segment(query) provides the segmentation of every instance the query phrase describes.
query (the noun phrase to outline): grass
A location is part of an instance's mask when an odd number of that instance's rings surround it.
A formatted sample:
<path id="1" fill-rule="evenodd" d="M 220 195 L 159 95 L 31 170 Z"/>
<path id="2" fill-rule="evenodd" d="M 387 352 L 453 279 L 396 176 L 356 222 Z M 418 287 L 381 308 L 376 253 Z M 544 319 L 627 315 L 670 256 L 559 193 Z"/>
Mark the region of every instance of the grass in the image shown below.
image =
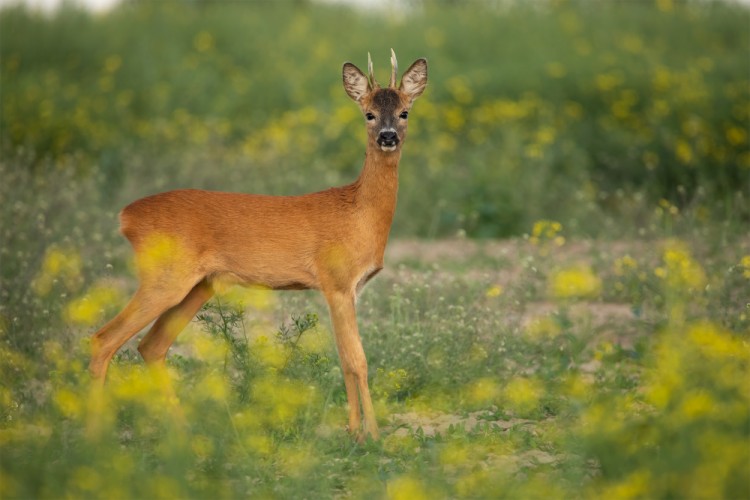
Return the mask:
<path id="1" fill-rule="evenodd" d="M 723 3 L 553 2 L 539 7 L 478 5 L 468 9 L 430 1 L 405 13 L 363 13 L 338 7 L 134 1 L 102 16 L 67 8 L 51 16 L 11 7 L 0 10 L 0 173 L 0 497 L 11 498 L 332 497 L 449 498 L 747 498 L 750 494 L 750 348 L 750 242 L 748 238 L 748 9 Z M 361 165 L 363 131 L 355 108 L 340 89 L 340 65 L 347 58 L 362 66 L 369 50 L 380 76 L 392 45 L 404 66 L 420 55 L 430 60 L 430 87 L 416 105 L 402 163 L 399 205 L 385 269 L 359 298 L 359 318 L 383 439 L 358 445 L 345 433 L 346 400 L 324 302 L 316 293 L 227 289 L 203 310 L 169 353 L 168 374 L 145 371 L 132 343 L 115 358 L 104 399 L 91 399 L 87 371 L 89 335 L 120 308 L 134 288 L 130 251 L 116 230 L 116 213 L 124 204 L 148 193 L 182 187 L 290 194 L 352 181 Z M 165 375 L 174 382 L 179 405 L 163 391 Z"/>
<path id="2" fill-rule="evenodd" d="M 3 387 L 3 494 L 7 497 L 109 496 L 132 497 L 276 496 L 501 497 L 681 497 L 736 498 L 746 494 L 750 409 L 747 384 L 750 359 L 747 336 L 750 320 L 745 304 L 732 298 L 750 294 L 750 265 L 745 238 L 716 252 L 702 238 L 640 242 L 594 242 L 571 239 L 558 246 L 561 227 L 551 239 L 477 243 L 462 240 L 441 242 L 396 241 L 388 250 L 389 269 L 363 293 L 359 306 L 364 343 L 370 359 L 372 387 L 384 439 L 357 446 L 345 432 L 345 393 L 326 317 L 323 301 L 314 294 L 232 289 L 210 303 L 172 349 L 168 376 L 175 381 L 180 406 L 165 400 L 162 375 L 145 372 L 131 345 L 113 364 L 105 404 L 93 410 L 89 405 L 85 342 L 46 341 L 38 360 L 4 348 L 3 379 L 17 382 Z M 78 318 L 98 325 L 102 314 L 97 308 L 94 316 Z M 87 295 L 95 303 L 102 286 Z M 521 254 L 520 265 L 507 259 Z"/>

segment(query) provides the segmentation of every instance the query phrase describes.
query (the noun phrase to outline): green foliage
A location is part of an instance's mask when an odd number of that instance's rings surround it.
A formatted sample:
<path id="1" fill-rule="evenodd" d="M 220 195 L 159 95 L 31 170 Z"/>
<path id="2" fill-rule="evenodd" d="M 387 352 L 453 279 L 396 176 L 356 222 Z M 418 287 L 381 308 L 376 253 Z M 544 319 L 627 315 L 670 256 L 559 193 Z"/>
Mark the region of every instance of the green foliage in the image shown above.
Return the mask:
<path id="1" fill-rule="evenodd" d="M 726 2 L 642 2 L 484 3 L 465 8 L 448 2 L 412 2 L 405 12 L 364 12 L 309 3 L 131 2 L 99 16 L 68 7 L 51 16 L 13 7 L 0 10 L 0 425 L 0 498 L 207 498 L 267 497 L 458 498 L 736 498 L 747 496 L 750 456 L 750 338 L 750 244 L 748 240 L 748 10 Z M 129 249 L 116 232 L 116 212 L 139 196 L 180 186 L 284 194 L 305 192 L 351 181 L 358 174 L 364 142 L 362 125 L 337 76 L 341 62 L 371 53 L 382 81 L 391 45 L 405 65 L 420 55 L 430 59 L 430 86 L 415 106 L 402 164 L 396 236 L 527 236 L 510 240 L 391 241 L 386 268 L 358 300 L 359 321 L 382 440 L 358 445 L 345 433 L 346 397 L 324 302 L 314 293 L 276 294 L 268 290 L 222 291 L 183 333 L 170 353 L 166 372 L 145 369 L 131 344 L 114 359 L 103 397 L 91 392 L 86 371 L 89 335 L 124 304 L 133 287 Z"/>
<path id="2" fill-rule="evenodd" d="M 424 236 L 449 235 L 461 230 L 476 236 L 517 235 L 533 221 L 553 214 L 570 228 L 589 233 L 602 233 L 608 221 L 629 220 L 662 198 L 714 217 L 732 216 L 746 221 L 750 157 L 747 128 L 749 118 L 747 8 L 723 3 L 694 3 L 678 6 L 625 2 L 563 2 L 540 6 L 414 6 L 399 14 L 389 11 L 370 13 L 319 5 L 291 8 L 289 4 L 253 3 L 134 2 L 98 17 L 69 7 L 50 17 L 10 7 L 0 13 L 3 101 L 0 132 L 5 169 L 30 170 L 42 176 L 61 168 L 75 170 L 77 181 L 97 173 L 96 187 L 108 194 L 106 209 L 155 190 L 184 186 L 276 193 L 301 193 L 353 180 L 361 162 L 363 130 L 357 110 L 340 89 L 339 65 L 348 58 L 363 66 L 365 53 L 371 51 L 382 81 L 390 45 L 397 49 L 403 66 L 421 54 L 430 58 L 430 90 L 417 104 L 401 170 L 404 216 L 396 219 L 396 232 Z M 79 190 L 74 181 L 64 189 Z"/>

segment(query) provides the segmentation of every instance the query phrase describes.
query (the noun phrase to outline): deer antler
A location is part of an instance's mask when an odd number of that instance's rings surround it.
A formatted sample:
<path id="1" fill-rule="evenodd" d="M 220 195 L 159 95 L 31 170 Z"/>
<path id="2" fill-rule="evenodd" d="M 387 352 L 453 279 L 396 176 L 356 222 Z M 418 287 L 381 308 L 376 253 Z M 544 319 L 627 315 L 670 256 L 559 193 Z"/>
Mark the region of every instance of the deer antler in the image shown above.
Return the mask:
<path id="1" fill-rule="evenodd" d="M 392 88 L 396 88 L 397 75 L 398 71 L 398 66 L 396 57 L 395 53 L 393 49 L 391 49 L 391 61 L 392 69 L 390 81 L 389 86 Z"/>
<path id="2" fill-rule="evenodd" d="M 376 80 L 374 75 L 373 66 L 373 65 L 370 53 L 368 51 L 368 71 L 370 82 L 371 88 L 375 88 L 379 87 L 379 85 Z"/>

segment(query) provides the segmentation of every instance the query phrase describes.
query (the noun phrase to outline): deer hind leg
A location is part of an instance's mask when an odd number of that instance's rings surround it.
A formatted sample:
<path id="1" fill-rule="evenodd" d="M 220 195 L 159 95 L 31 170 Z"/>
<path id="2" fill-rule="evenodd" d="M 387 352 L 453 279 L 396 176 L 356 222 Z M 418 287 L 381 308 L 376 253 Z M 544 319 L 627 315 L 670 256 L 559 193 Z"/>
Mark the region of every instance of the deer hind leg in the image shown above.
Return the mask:
<path id="1" fill-rule="evenodd" d="M 191 289 L 179 285 L 185 281 L 169 280 L 169 282 L 150 283 L 142 282 L 139 288 L 129 302 L 121 312 L 93 335 L 91 343 L 92 356 L 89 368 L 91 374 L 94 379 L 103 384 L 109 363 L 116 351 L 128 340 L 155 319 L 170 308 L 179 303 L 188 293 Z M 188 281 L 190 287 L 198 280 Z"/>
<path id="2" fill-rule="evenodd" d="M 214 294 L 213 286 L 206 278 L 195 285 L 179 304 L 164 312 L 157 320 L 139 344 L 138 349 L 145 362 L 151 366 L 163 365 L 169 348 L 177 337 L 200 309 Z"/>
<path id="3" fill-rule="evenodd" d="M 368 434 L 374 438 L 378 438 L 378 429 L 373 406 L 370 395 L 367 374 L 367 362 L 358 331 L 354 298 L 353 293 L 330 292 L 325 294 L 329 307 L 338 351 L 343 371 L 349 408 L 349 432 L 358 434 L 360 425 L 360 401 L 364 418 L 364 434 L 358 437 L 362 438 Z"/>

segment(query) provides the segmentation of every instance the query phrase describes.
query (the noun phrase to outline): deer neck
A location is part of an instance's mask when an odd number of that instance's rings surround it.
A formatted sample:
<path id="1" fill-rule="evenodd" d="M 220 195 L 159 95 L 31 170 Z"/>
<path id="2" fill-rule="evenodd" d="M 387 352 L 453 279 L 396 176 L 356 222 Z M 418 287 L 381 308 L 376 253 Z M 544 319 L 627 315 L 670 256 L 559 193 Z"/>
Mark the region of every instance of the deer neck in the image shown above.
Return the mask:
<path id="1" fill-rule="evenodd" d="M 356 182 L 357 202 L 361 208 L 380 219 L 390 227 L 396 204 L 398 185 L 398 166 L 401 154 L 400 150 L 392 153 L 386 153 L 372 147 L 367 149 L 364 165 L 361 173 Z"/>

